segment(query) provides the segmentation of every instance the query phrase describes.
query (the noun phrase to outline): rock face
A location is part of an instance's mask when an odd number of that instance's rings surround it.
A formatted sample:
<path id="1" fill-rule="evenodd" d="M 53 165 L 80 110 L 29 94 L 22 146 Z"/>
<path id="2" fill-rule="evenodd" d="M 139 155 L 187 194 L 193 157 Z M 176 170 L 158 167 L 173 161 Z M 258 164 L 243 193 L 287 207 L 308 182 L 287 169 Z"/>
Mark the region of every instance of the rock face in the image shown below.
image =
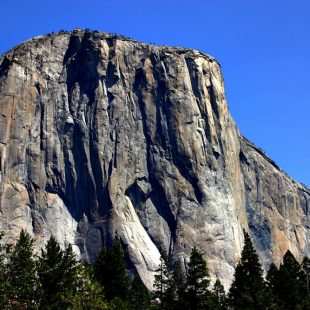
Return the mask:
<path id="1" fill-rule="evenodd" d="M 146 285 L 151 288 L 154 274 L 159 263 L 160 253 L 165 252 L 185 265 L 194 244 L 201 249 L 208 263 L 212 279 L 219 277 L 226 286 L 230 284 L 243 244 L 243 228 L 249 232 L 266 268 L 273 259 L 278 263 L 286 250 L 290 249 L 297 258 L 310 254 L 310 220 L 309 215 L 310 191 L 287 176 L 260 150 L 241 136 L 228 111 L 220 65 L 211 57 L 196 50 L 148 45 L 114 35 L 76 30 L 72 33 L 60 33 L 32 39 L 4 54 L 0 60 L 0 213 L 0 226 L 8 238 L 15 239 L 21 228 L 25 228 L 34 235 L 38 249 L 44 244 L 51 234 L 55 235 L 62 246 L 71 243 L 82 259 L 93 263 L 100 247 L 110 245 L 116 230 L 125 246 L 131 270 L 139 273 Z"/>

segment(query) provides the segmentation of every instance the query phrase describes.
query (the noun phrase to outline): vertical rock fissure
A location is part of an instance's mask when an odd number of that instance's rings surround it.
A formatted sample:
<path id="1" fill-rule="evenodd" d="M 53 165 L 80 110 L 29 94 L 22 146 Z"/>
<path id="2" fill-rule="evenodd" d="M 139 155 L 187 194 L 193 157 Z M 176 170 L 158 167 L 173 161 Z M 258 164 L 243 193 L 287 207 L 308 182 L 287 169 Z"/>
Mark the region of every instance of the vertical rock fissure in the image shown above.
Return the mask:
<path id="1" fill-rule="evenodd" d="M 138 105 L 142 118 L 143 130 L 146 141 L 147 161 L 147 166 L 149 174 L 149 182 L 151 185 L 153 192 L 153 194 L 149 196 L 153 204 L 156 208 L 159 215 L 165 220 L 169 227 L 172 240 L 176 240 L 175 230 L 176 226 L 175 218 L 174 217 L 169 206 L 169 204 L 166 199 L 166 194 L 164 189 L 158 180 L 158 179 L 154 173 L 157 169 L 156 170 L 156 165 L 154 166 L 153 156 L 152 140 L 148 128 L 147 121 L 147 117 L 144 106 L 147 103 L 143 101 L 142 97 L 141 92 L 146 83 L 143 77 L 143 71 L 141 70 L 136 73 L 137 74 L 134 85 L 134 92 L 136 96 L 138 101 Z M 161 246 L 155 238 L 154 240 L 154 236 L 150 236 L 154 243 L 160 248 Z"/>

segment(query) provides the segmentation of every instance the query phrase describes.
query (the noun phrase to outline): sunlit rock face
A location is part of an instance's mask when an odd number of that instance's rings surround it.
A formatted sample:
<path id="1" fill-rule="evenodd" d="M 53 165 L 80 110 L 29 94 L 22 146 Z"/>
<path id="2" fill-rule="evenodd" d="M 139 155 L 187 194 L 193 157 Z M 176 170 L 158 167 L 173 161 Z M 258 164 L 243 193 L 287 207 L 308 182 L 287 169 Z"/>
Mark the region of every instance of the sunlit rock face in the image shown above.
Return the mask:
<path id="1" fill-rule="evenodd" d="M 15 239 L 23 227 L 35 236 L 37 249 L 43 246 L 52 233 L 63 247 L 72 243 L 78 256 L 89 262 L 94 261 L 101 247 L 109 245 L 116 231 L 123 242 L 131 271 L 139 273 L 148 288 L 152 287 L 153 277 L 159 263 L 160 253 L 165 252 L 175 261 L 185 265 L 195 244 L 205 255 L 213 281 L 217 276 L 228 288 L 243 246 L 243 228 L 249 232 L 266 268 L 273 259 L 278 263 L 288 248 L 299 258 L 309 253 L 310 227 L 309 215 L 310 191 L 287 176 L 260 150 L 241 136 L 228 111 L 220 65 L 211 57 L 196 50 L 149 45 L 109 34 L 79 31 L 63 33 L 31 39 L 0 57 L 0 213 L 0 224 L 8 239 Z"/>

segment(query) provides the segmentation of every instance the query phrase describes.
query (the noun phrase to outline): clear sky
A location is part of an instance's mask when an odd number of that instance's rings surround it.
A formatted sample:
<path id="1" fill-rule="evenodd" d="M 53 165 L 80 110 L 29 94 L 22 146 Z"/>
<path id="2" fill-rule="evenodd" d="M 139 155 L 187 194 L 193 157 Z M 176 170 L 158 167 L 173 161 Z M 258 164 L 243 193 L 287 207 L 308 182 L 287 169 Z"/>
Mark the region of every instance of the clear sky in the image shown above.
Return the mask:
<path id="1" fill-rule="evenodd" d="M 284 170 L 291 176 L 310 186 L 310 4 L 310 0 L 220 0 L 177 0 L 154 1 L 140 0 L 90 0 L 86 1 L 58 0 L 17 0 L 15 1 L 1 1 L 0 10 L 0 54 L 30 37 L 62 29 L 69 30 L 78 27 L 123 34 L 138 40 L 164 45 L 175 45 L 198 49 L 213 56 L 221 63 L 225 81 L 227 98 L 231 112 L 242 134 L 264 150 Z"/>

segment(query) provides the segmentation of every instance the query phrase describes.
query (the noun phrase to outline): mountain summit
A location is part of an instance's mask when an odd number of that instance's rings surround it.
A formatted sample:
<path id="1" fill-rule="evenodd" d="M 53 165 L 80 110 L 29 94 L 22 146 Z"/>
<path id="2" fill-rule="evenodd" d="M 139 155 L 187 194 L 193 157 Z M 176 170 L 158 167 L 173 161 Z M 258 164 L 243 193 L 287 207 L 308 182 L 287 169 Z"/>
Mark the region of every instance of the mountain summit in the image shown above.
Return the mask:
<path id="1" fill-rule="evenodd" d="M 122 240 L 132 272 L 137 272 L 150 289 L 162 253 L 166 252 L 175 261 L 185 265 L 194 245 L 204 253 L 213 281 L 217 276 L 228 288 L 243 246 L 243 228 L 249 233 L 266 269 L 273 259 L 277 264 L 288 248 L 298 258 L 309 254 L 310 228 L 309 208 L 310 204 L 310 190 L 291 179 L 259 149 L 240 134 L 228 110 L 220 66 L 215 59 L 196 50 L 145 44 L 119 36 L 105 33 L 77 30 L 33 38 L 12 49 L 0 58 L 0 229 L 5 231 L 7 238 L 15 239 L 22 228 L 33 234 L 39 249 L 53 233 L 62 246 L 72 244 L 76 253 L 85 261 L 92 262 L 96 259 L 99 249 L 110 244 L 116 231 Z"/>

